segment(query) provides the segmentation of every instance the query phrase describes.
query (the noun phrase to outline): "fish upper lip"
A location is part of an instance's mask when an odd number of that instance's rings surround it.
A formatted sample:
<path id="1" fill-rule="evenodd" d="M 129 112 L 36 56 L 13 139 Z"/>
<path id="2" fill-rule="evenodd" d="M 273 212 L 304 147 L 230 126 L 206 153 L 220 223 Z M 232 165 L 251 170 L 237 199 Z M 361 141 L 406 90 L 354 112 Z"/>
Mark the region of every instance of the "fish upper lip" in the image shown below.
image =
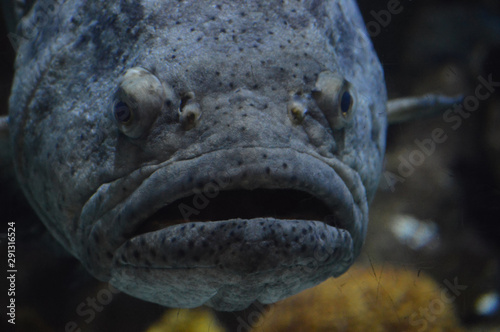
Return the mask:
<path id="1" fill-rule="evenodd" d="M 109 252 L 113 253 L 127 242 L 141 224 L 162 207 L 184 197 L 192 195 L 197 187 L 211 182 L 218 176 L 227 176 L 234 181 L 223 190 L 240 189 L 294 189 L 307 192 L 324 202 L 331 210 L 341 214 L 343 218 L 352 221 L 341 225 L 329 224 L 347 230 L 355 243 L 359 238 L 364 239 L 365 227 L 362 219 L 366 218 L 367 202 L 363 197 L 354 198 L 354 190 L 364 189 L 358 175 L 347 166 L 337 160 L 325 161 L 316 156 L 289 148 L 258 148 L 254 147 L 213 151 L 188 160 L 178 160 L 153 166 L 146 166 L 138 170 L 139 176 L 131 181 L 128 176 L 101 187 L 85 206 L 81 217 L 82 221 L 81 236 L 88 238 L 107 238 L 106 245 Z M 122 182 L 135 182 L 136 186 L 128 197 L 118 202 L 110 209 L 103 211 L 103 207 L 112 203 L 108 197 L 121 187 Z M 239 158 L 245 161 L 243 165 L 222 165 L 222 161 L 234 161 Z M 265 169 L 277 165 L 269 175 Z M 94 274 L 109 274 L 104 271 L 94 270 Z M 287 171 L 281 167 L 284 162 L 290 166 Z M 92 248 L 88 243 L 87 256 L 91 255 Z M 269 157 L 264 163 L 261 159 L 264 155 Z M 355 247 L 356 252 L 361 247 L 361 243 Z M 298 160 L 307 161 L 298 164 Z M 193 174 L 193 166 L 197 172 Z M 214 159 L 220 162 L 214 164 Z M 290 181 L 294 182 L 292 187 Z"/>

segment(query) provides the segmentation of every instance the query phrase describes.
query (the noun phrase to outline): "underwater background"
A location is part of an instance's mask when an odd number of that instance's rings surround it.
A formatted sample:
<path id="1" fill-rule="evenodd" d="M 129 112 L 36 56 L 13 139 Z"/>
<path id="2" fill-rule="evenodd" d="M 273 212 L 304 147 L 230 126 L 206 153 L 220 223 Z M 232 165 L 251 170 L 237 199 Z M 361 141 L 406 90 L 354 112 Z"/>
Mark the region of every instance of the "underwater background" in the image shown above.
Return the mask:
<path id="1" fill-rule="evenodd" d="M 98 282 L 47 233 L 17 187 L 9 164 L 0 164 L 1 259 L 5 263 L 7 222 L 16 222 L 16 262 L 18 269 L 16 284 L 16 331 L 147 331 L 212 331 L 240 331 L 277 331 L 493 331 L 500 331 L 500 87 L 492 86 L 487 98 L 477 99 L 477 88 L 486 80 L 500 83 L 500 2 L 493 0 L 466 1 L 424 0 L 364 0 L 358 2 L 377 53 L 384 68 L 389 98 L 437 92 L 450 95 L 463 94 L 469 102 L 457 106 L 452 113 L 390 126 L 388 131 L 386 161 L 378 192 L 372 204 L 367 240 L 357 263 L 344 275 L 273 306 L 255 306 L 244 312 L 215 314 L 209 310 L 171 310 L 116 292 L 106 284 Z M 7 36 L 7 29 L 2 13 L 0 21 L 0 115 L 6 115 L 15 54 Z M 6 272 L 2 272 L 1 292 L 7 289 Z M 2 325 L 7 320 L 2 312 Z"/>

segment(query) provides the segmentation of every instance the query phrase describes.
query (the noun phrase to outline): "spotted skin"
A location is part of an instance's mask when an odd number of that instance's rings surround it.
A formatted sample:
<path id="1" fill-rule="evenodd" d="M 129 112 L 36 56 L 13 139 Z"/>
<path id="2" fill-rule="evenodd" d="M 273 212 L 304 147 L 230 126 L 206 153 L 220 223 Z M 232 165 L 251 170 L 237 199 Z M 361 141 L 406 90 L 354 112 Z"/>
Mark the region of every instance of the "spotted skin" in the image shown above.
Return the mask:
<path id="1" fill-rule="evenodd" d="M 386 94 L 381 66 L 374 52 L 355 2 L 350 0 L 316 1 L 114 1 L 56 2 L 40 0 L 17 29 L 22 36 L 16 59 L 16 72 L 10 100 L 9 125 L 16 174 L 26 196 L 48 229 L 96 277 L 134 296 L 170 307 L 194 307 L 205 304 L 220 310 L 241 310 L 255 301 L 270 304 L 346 271 L 359 253 L 366 234 L 369 203 L 376 189 L 385 148 Z M 166 224 L 163 208 L 183 216 Z M 284 212 L 274 213 L 258 206 L 276 204 Z M 40 12 L 49 18 L 40 24 Z"/>

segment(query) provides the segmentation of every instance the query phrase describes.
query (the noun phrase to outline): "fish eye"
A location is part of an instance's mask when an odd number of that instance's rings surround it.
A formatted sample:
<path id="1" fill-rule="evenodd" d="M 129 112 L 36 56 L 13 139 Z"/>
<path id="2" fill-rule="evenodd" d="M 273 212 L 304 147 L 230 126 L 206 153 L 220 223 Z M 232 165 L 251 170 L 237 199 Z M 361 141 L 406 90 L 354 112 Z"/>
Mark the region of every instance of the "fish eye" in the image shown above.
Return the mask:
<path id="1" fill-rule="evenodd" d="M 112 105 L 112 111 L 115 122 L 119 130 L 127 136 L 134 139 L 143 136 L 150 128 L 164 107 L 166 107 L 166 101 L 171 100 L 174 96 L 173 90 L 167 87 L 153 74 L 144 68 L 139 67 L 135 67 L 127 70 L 120 80 L 119 85 L 114 97 L 114 101 Z"/>
<path id="2" fill-rule="evenodd" d="M 347 117 L 353 105 L 353 97 L 350 92 L 346 90 L 341 95 L 339 105 L 340 103 L 340 110 L 343 116 L 346 117 Z"/>
<path id="3" fill-rule="evenodd" d="M 328 121 L 332 129 L 336 129 L 337 130 L 349 125 L 351 121 L 356 102 L 356 95 L 355 90 L 350 82 L 346 80 L 343 76 L 337 73 L 326 71 L 319 74 L 315 87 L 311 92 L 311 97 L 315 100 L 318 107 L 323 113 Z"/>
<path id="4" fill-rule="evenodd" d="M 115 119 L 119 122 L 123 124 L 125 124 L 129 123 L 132 117 L 132 113 L 129 106 L 125 103 L 121 101 L 120 101 L 115 104 L 114 109 L 114 113 Z"/>

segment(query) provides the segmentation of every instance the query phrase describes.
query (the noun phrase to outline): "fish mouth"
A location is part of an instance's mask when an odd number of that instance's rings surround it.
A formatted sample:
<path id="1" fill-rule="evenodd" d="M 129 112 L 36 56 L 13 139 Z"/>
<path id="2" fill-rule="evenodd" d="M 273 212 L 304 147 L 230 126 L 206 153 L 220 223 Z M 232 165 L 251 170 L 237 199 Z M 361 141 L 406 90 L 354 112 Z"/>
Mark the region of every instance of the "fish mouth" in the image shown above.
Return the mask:
<path id="1" fill-rule="evenodd" d="M 249 148 L 210 152 L 195 158 L 166 163 L 142 172 L 142 179 L 136 181 L 139 185 L 128 197 L 102 216 L 91 228 L 89 238 L 108 239 L 104 244 L 89 246 L 87 262 L 92 262 L 92 250 L 110 251 L 108 271 L 101 269 L 104 264 L 88 264 L 88 268 L 105 280 L 110 280 L 115 287 L 140 298 L 172 307 L 193 307 L 206 304 L 220 310 L 233 310 L 246 307 L 255 299 L 263 303 L 271 303 L 319 283 L 331 276 L 338 276 L 348 269 L 359 252 L 366 233 L 367 204 L 363 187 L 357 173 L 335 159 L 328 160 L 292 149 Z M 124 184 L 118 181 L 101 192 L 102 196 L 111 191 L 115 192 Z"/>
<path id="2" fill-rule="evenodd" d="M 316 197 L 306 192 L 292 189 L 262 189 L 246 190 L 242 189 L 236 190 L 220 191 L 218 183 L 210 182 L 207 190 L 201 190 L 194 194 L 180 199 L 160 209 L 142 223 L 133 236 L 139 236 L 143 234 L 163 229 L 178 224 L 193 222 L 212 222 L 236 219 L 249 220 L 253 219 L 272 218 L 282 220 L 309 220 L 322 221 L 331 224 L 340 229 L 347 229 L 341 225 L 342 220 L 336 218 L 326 204 Z"/>

